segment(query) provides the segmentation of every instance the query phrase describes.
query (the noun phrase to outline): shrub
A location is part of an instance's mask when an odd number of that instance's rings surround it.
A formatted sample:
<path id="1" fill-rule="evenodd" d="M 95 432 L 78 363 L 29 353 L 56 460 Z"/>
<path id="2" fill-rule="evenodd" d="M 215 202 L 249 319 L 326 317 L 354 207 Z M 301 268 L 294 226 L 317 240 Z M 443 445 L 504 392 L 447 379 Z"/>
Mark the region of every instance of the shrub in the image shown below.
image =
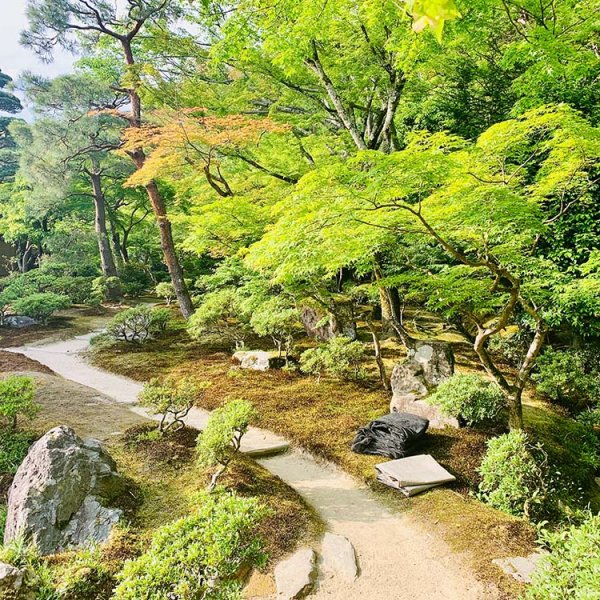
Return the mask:
<path id="1" fill-rule="evenodd" d="M 121 278 L 123 292 L 127 295 L 133 297 L 138 297 L 151 288 L 153 283 L 152 278 L 148 270 L 143 264 L 131 262 L 122 266 L 119 270 L 120 280 Z"/>
<path id="2" fill-rule="evenodd" d="M 556 500 L 551 492 L 550 474 L 545 453 L 541 445 L 532 443 L 524 432 L 516 430 L 487 441 L 488 448 L 478 472 L 482 478 L 479 488 L 481 498 L 490 505 L 511 515 L 523 516 L 536 521 L 552 512 L 551 506 Z"/>
<path id="3" fill-rule="evenodd" d="M 34 544 L 31 544 L 21 537 L 14 540 L 8 544 L 0 547 L 0 562 L 11 565 L 25 572 L 24 582 L 26 586 L 36 590 L 35 598 L 41 600 L 59 600 L 53 585 L 51 571 L 47 564 L 41 556 Z"/>
<path id="4" fill-rule="evenodd" d="M 102 301 L 116 302 L 122 299 L 124 293 L 121 280 L 119 277 L 109 277 L 101 276 L 94 279 L 92 283 L 92 295 Z"/>
<path id="5" fill-rule="evenodd" d="M 40 411 L 40 406 L 34 402 L 35 386 L 32 377 L 13 375 L 10 375 L 0 380 L 0 415 L 9 421 L 10 426 L 13 432 L 17 429 L 17 422 L 19 415 L 28 418 L 32 418 Z"/>
<path id="6" fill-rule="evenodd" d="M 466 374 L 455 374 L 449 379 L 441 383 L 435 392 L 426 399 L 428 403 L 439 407 L 444 415 L 457 418 L 462 418 L 468 426 L 488 420 L 497 420 L 505 404 L 505 399 L 498 385 L 478 375 Z"/>
<path id="7" fill-rule="evenodd" d="M 266 558 L 261 549 L 262 545 L 256 533 L 257 525 L 269 513 L 256 499 L 239 497 L 233 494 L 220 493 L 211 495 L 203 494 L 200 498 L 200 506 L 194 514 L 165 525 L 154 533 L 148 550 L 138 558 L 127 561 L 118 578 L 120 582 L 114 593 L 113 600 L 139 600 L 145 598 L 164 598 L 218 600 L 232 600 L 240 598 L 241 584 L 239 577 L 240 570 L 264 565 Z"/>
<path id="8" fill-rule="evenodd" d="M 542 559 L 540 566 L 533 574 L 532 582 L 525 595 L 526 600 L 589 600 L 599 597 L 600 583 L 600 515 L 590 516 L 581 526 L 573 526 L 558 532 L 545 532 L 542 539 L 553 551 Z"/>
<path id="9" fill-rule="evenodd" d="M 64 295 L 68 297 L 71 303 L 76 304 L 94 304 L 95 300 L 93 286 L 93 278 L 87 277 L 78 277 L 63 276 L 55 278 L 49 290 L 60 295 Z"/>
<path id="10" fill-rule="evenodd" d="M 198 463 L 201 468 L 218 467 L 212 477 L 209 486 L 210 492 L 214 489 L 218 479 L 225 471 L 239 450 L 242 438 L 256 414 L 253 407 L 247 400 L 236 399 L 230 401 L 222 407 L 212 413 L 206 426 L 199 436 L 196 449 Z"/>
<path id="11" fill-rule="evenodd" d="M 196 382 L 191 378 L 179 379 L 173 377 L 162 380 L 154 379 L 145 384 L 139 397 L 141 405 L 150 409 L 154 415 L 162 415 L 159 424 L 159 431 L 163 433 L 173 427 L 180 428 L 184 426 L 183 419 L 187 416 L 199 394 L 210 386 L 210 382 Z"/>
<path id="12" fill-rule="evenodd" d="M 588 427 L 595 428 L 600 428 L 600 408 L 595 408 L 582 411 L 576 418 L 578 422 Z"/>
<path id="13" fill-rule="evenodd" d="M 28 316 L 43 324 L 45 324 L 53 313 L 57 311 L 68 307 L 70 302 L 68 297 L 50 292 L 36 293 L 15 300 L 12 304 L 12 309 L 16 314 Z"/>
<path id="14" fill-rule="evenodd" d="M 174 286 L 169 282 L 160 282 L 155 288 L 155 292 L 157 296 L 165 300 L 167 305 L 170 305 L 172 301 L 176 296 Z"/>
<path id="15" fill-rule="evenodd" d="M 302 355 L 300 361 L 300 368 L 302 372 L 316 376 L 319 381 L 325 371 L 336 378 L 360 379 L 363 375 L 359 365 L 365 354 L 364 346 L 359 342 L 344 336 L 335 336 L 325 344 L 313 349 L 306 350 Z"/>
<path id="16" fill-rule="evenodd" d="M 56 596 L 62 600 L 107 600 L 111 597 L 115 581 L 114 577 L 102 560 L 102 554 L 99 546 L 93 546 L 77 551 L 66 564 L 54 569 L 53 578 L 56 582 Z"/>
<path id="17" fill-rule="evenodd" d="M 107 325 L 107 333 L 111 338 L 132 343 L 142 343 L 146 341 L 151 337 L 165 331 L 168 324 L 169 315 L 168 311 L 162 310 L 153 310 L 148 307 L 140 306 L 125 310 L 116 315 Z"/>
<path id="18" fill-rule="evenodd" d="M 293 343 L 293 333 L 299 318 L 297 309 L 291 307 L 277 298 L 273 298 L 260 305 L 252 314 L 250 324 L 254 331 L 260 336 L 270 336 L 279 354 L 280 358 L 282 354 L 282 350 L 285 350 L 287 364 Z"/>
<path id="19" fill-rule="evenodd" d="M 538 391 L 555 401 L 576 409 L 589 406 L 597 402 L 600 395 L 600 366 L 596 357 L 587 352 L 579 350 L 570 350 L 560 351 L 549 348 L 537 359 L 538 372 L 533 377 L 537 384 Z"/>
<path id="20" fill-rule="evenodd" d="M 0 435 L 0 474 L 13 474 L 15 473 L 25 457 L 31 444 L 31 436 L 25 433 L 8 431 L 3 431 Z"/>

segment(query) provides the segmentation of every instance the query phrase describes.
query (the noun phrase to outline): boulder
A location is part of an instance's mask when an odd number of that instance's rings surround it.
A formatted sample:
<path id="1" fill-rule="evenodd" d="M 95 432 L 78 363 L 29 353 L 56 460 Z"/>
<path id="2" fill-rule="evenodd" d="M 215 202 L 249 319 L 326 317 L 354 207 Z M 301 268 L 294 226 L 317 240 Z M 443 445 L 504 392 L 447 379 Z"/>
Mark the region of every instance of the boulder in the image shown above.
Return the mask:
<path id="1" fill-rule="evenodd" d="M 34 590 L 26 584 L 26 575 L 24 571 L 5 563 L 0 563 L 0 598 L 8 600 L 34 600 L 35 596 Z"/>
<path id="2" fill-rule="evenodd" d="M 317 576 L 316 555 L 313 549 L 305 548 L 296 552 L 292 556 L 278 564 L 275 568 L 275 579 L 277 591 L 277 600 L 295 600 L 303 598 L 311 592 L 314 586 Z"/>
<path id="3" fill-rule="evenodd" d="M 273 368 L 279 368 L 285 364 L 285 360 L 282 358 L 272 356 L 269 352 L 258 350 L 252 351 L 239 351 L 235 352 L 232 358 L 234 362 L 238 364 L 243 369 L 262 371 L 266 371 Z"/>
<path id="4" fill-rule="evenodd" d="M 321 551 L 322 563 L 322 567 L 325 572 L 341 577 L 344 581 L 353 582 L 358 576 L 358 568 L 355 550 L 350 541 L 346 537 L 327 532 L 323 539 Z"/>
<path id="5" fill-rule="evenodd" d="M 518 581 L 526 584 L 531 583 L 533 573 L 539 568 L 540 561 L 549 554 L 545 551 L 537 551 L 525 557 L 512 557 L 501 559 L 495 559 L 491 562 L 499 567 L 504 573 L 511 576 Z"/>
<path id="6" fill-rule="evenodd" d="M 5 318 L 4 322 L 6 326 L 17 328 L 24 328 L 34 326 L 38 324 L 36 320 L 32 318 L 27 316 L 22 316 L 12 315 Z"/>
<path id="7" fill-rule="evenodd" d="M 9 491 L 7 516 L 4 539 L 7 543 L 22 535 L 36 543 L 40 552 L 45 555 L 84 545 L 90 542 L 103 542 L 108 538 L 113 527 L 121 519 L 122 511 L 110 505 L 125 490 L 125 482 L 117 473 L 114 461 L 96 440 L 82 440 L 69 427 L 61 426 L 49 431 L 33 445 L 17 472 Z"/>
<path id="8" fill-rule="evenodd" d="M 356 339 L 356 326 L 353 308 L 351 304 L 344 304 L 340 303 L 336 305 L 335 314 L 324 314 L 311 307 L 306 306 L 302 308 L 300 315 L 300 319 L 308 336 L 321 341 L 326 341 L 338 335 L 342 335 L 354 340 Z"/>
<path id="9" fill-rule="evenodd" d="M 393 394 L 390 406 L 390 412 L 406 412 L 414 414 L 429 420 L 431 427 L 438 428 L 447 425 L 459 427 L 458 419 L 445 417 L 437 407 L 429 405 L 424 399 L 430 390 L 453 375 L 454 369 L 454 359 L 452 350 L 450 345 L 444 342 L 430 341 L 417 341 L 409 351 L 405 361 L 394 366 L 391 377 L 391 387 Z"/>

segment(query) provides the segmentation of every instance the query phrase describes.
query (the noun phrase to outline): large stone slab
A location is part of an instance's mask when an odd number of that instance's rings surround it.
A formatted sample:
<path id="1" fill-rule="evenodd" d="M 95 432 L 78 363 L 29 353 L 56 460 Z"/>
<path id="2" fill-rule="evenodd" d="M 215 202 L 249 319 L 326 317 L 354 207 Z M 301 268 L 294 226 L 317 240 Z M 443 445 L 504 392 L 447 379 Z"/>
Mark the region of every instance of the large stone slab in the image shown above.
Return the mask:
<path id="1" fill-rule="evenodd" d="M 284 359 L 273 356 L 269 352 L 258 350 L 254 350 L 250 351 L 236 351 L 231 359 L 241 367 L 239 368 L 260 371 L 266 371 L 272 368 L 282 367 L 285 363 Z"/>
<path id="2" fill-rule="evenodd" d="M 7 544 L 21 535 L 34 542 L 42 554 L 49 554 L 95 542 L 103 542 L 108 538 L 113 527 L 122 516 L 122 511 L 110 505 L 125 489 L 125 482 L 117 473 L 115 463 L 96 440 L 83 441 L 69 427 L 61 426 L 51 430 L 33 445 L 17 472 L 10 489 L 8 499 L 8 511 L 4 539 Z"/>
<path id="3" fill-rule="evenodd" d="M 321 550 L 322 568 L 324 572 L 337 576 L 347 582 L 353 582 L 358 576 L 359 572 L 355 550 L 350 541 L 346 537 L 327 532 L 323 538 Z"/>
<path id="4" fill-rule="evenodd" d="M 295 600 L 303 598 L 311 592 L 314 587 L 317 575 L 316 556 L 315 552 L 310 548 L 305 548 L 298 551 L 288 558 L 277 565 L 274 572 L 277 591 L 277 600 Z"/>

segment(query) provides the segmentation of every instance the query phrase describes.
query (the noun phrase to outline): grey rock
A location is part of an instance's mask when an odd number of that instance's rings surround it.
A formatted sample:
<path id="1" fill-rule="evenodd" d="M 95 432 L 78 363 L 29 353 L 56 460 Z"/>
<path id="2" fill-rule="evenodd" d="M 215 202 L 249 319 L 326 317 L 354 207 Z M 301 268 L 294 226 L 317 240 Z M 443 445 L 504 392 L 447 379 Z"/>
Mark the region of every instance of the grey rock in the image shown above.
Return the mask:
<path id="1" fill-rule="evenodd" d="M 24 571 L 5 563 L 0 563 L 0 598 L 4 600 L 33 600 L 35 597 L 35 592 L 26 582 L 27 577 Z"/>
<path id="2" fill-rule="evenodd" d="M 7 543 L 22 535 L 36 543 L 41 553 L 45 555 L 84 545 L 91 542 L 104 542 L 108 537 L 113 527 L 122 516 L 122 511 L 109 505 L 125 490 L 125 482 L 117 473 L 115 463 L 96 440 L 83 441 L 69 427 L 61 426 L 49 431 L 33 445 L 17 472 L 9 492 L 7 518 L 4 539 Z"/>
<path id="3" fill-rule="evenodd" d="M 306 332 L 311 337 L 321 341 L 326 341 L 338 335 L 343 335 L 353 340 L 356 340 L 356 326 L 354 313 L 352 304 L 336 303 L 335 313 L 324 314 L 311 307 L 303 307 L 300 314 L 300 319 L 304 326 Z"/>
<path id="4" fill-rule="evenodd" d="M 532 576 L 538 567 L 540 562 L 549 553 L 541 551 L 537 551 L 525 557 L 511 557 L 503 559 L 495 559 L 491 562 L 499 567 L 504 573 L 511 576 L 518 581 L 524 583 L 531 583 Z"/>
<path id="5" fill-rule="evenodd" d="M 274 366 L 274 361 L 269 352 L 257 350 L 258 351 L 236 351 L 233 356 L 233 361 L 239 364 L 240 368 L 245 369 L 261 371 L 266 371 Z"/>
<path id="6" fill-rule="evenodd" d="M 24 328 L 34 326 L 38 324 L 36 320 L 30 317 L 26 316 L 11 315 L 5 318 L 4 322 L 6 326 L 17 328 Z"/>
<path id="7" fill-rule="evenodd" d="M 275 579 L 277 591 L 277 600 L 294 600 L 303 598 L 311 592 L 314 587 L 317 575 L 316 556 L 315 551 L 307 547 L 296 552 L 292 556 L 278 564 L 275 568 Z"/>
<path id="8" fill-rule="evenodd" d="M 459 426 L 458 419 L 445 417 L 437 407 L 429 405 L 424 399 L 430 390 L 452 376 L 454 369 L 454 359 L 451 346 L 445 342 L 429 341 L 418 341 L 409 351 L 405 361 L 394 366 L 391 377 L 391 387 L 393 395 L 390 405 L 390 412 L 408 412 L 429 419 L 431 427 L 438 428 L 447 425 L 455 427 Z"/>
<path id="9" fill-rule="evenodd" d="M 322 563 L 322 567 L 325 572 L 331 573 L 336 575 L 348 582 L 354 581 L 358 576 L 358 567 L 355 549 L 349 540 L 345 537 L 327 532 L 323 539 L 321 551 Z"/>

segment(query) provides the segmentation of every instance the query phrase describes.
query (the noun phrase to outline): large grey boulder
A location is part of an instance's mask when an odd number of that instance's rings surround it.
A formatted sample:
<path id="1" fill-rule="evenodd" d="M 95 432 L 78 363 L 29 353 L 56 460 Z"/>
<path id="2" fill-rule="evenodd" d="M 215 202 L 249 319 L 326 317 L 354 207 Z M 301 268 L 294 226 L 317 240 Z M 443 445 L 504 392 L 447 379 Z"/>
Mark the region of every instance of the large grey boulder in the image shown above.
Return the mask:
<path id="1" fill-rule="evenodd" d="M 0 563 L 0 599 L 5 600 L 34 600 L 35 596 L 35 592 L 27 582 L 27 574 L 22 570 L 5 563 Z"/>
<path id="2" fill-rule="evenodd" d="M 437 407 L 429 405 L 424 399 L 430 390 L 452 376 L 454 372 L 454 356 L 450 345 L 444 342 L 430 341 L 418 341 L 410 348 L 406 360 L 394 366 L 391 377 L 391 387 L 393 394 L 390 406 L 390 412 L 406 412 L 418 415 L 429 420 L 431 427 L 438 428 L 447 425 L 459 427 L 457 419 L 445 417 Z"/>
<path id="3" fill-rule="evenodd" d="M 123 511 L 110 505 L 125 490 L 125 482 L 117 473 L 115 463 L 96 440 L 82 440 L 69 427 L 62 426 L 52 429 L 33 445 L 17 472 L 9 491 L 7 518 L 4 539 L 7 543 L 22 535 L 36 543 L 41 553 L 45 555 L 84 545 L 91 542 L 103 542 L 108 538 L 113 527 L 121 518 Z"/>
<path id="4" fill-rule="evenodd" d="M 6 326 L 16 328 L 25 328 L 37 325 L 38 323 L 36 320 L 28 316 L 10 315 L 5 318 L 4 323 Z"/>
<path id="5" fill-rule="evenodd" d="M 279 563 L 275 568 L 274 572 L 277 591 L 277 600 L 295 600 L 303 598 L 311 592 L 314 587 L 318 572 L 317 568 L 315 551 L 310 548 L 305 548 L 298 551 L 287 559 Z"/>
<path id="6" fill-rule="evenodd" d="M 308 336 L 321 341 L 326 341 L 336 336 L 341 335 L 348 337 L 354 341 L 356 338 L 356 325 L 354 312 L 352 304 L 338 303 L 335 308 L 335 313 L 324 314 L 312 307 L 306 306 L 301 309 L 300 315 L 300 319 Z"/>

